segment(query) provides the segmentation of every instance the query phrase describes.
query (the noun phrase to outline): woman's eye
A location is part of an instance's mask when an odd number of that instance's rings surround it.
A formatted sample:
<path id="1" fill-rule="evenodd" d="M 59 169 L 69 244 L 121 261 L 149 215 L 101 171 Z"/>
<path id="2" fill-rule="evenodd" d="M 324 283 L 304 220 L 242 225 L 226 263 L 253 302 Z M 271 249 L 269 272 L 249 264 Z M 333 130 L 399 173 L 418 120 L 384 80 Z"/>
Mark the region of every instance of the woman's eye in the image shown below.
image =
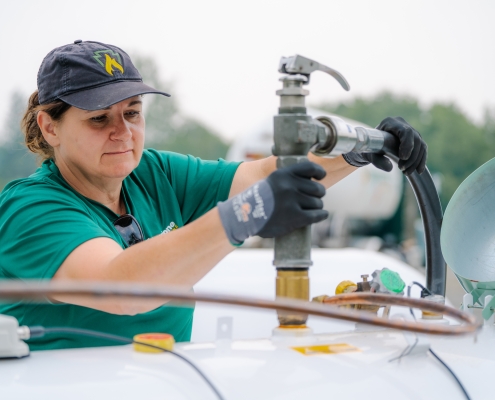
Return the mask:
<path id="1" fill-rule="evenodd" d="M 96 116 L 89 119 L 93 122 L 95 122 L 100 123 L 104 121 L 105 121 L 106 117 L 105 115 L 100 115 L 102 116 Z"/>

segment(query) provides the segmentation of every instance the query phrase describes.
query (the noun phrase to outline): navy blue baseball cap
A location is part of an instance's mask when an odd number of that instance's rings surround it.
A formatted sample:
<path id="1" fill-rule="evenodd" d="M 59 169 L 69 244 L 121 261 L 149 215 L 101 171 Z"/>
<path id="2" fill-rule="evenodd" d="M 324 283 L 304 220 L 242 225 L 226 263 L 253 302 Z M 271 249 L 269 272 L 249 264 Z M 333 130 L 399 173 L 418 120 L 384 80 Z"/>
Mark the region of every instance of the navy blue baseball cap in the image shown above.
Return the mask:
<path id="1" fill-rule="evenodd" d="M 77 40 L 74 43 L 59 47 L 51 51 L 44 59 L 40 67 L 37 80 L 39 104 L 48 104 L 58 99 L 75 107 L 86 110 L 97 110 L 106 108 L 128 98 L 142 94 L 155 93 L 170 97 L 167 93 L 155 89 L 143 83 L 141 75 L 132 63 L 127 53 L 118 47 L 97 42 Z"/>

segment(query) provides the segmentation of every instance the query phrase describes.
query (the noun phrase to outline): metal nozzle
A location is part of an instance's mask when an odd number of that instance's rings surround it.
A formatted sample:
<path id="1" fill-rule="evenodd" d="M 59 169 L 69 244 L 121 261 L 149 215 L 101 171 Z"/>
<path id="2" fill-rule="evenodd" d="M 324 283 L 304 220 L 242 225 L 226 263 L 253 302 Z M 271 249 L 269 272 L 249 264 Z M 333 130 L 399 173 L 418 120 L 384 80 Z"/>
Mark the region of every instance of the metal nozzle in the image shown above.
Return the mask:
<path id="1" fill-rule="evenodd" d="M 340 118 L 332 116 L 320 116 L 315 119 L 327 127 L 327 136 L 325 141 L 320 141 L 311 152 L 319 156 L 328 156 L 333 157 L 353 151 L 360 152 L 378 152 L 383 149 L 385 142 L 384 132 L 374 129 L 359 127 L 355 127 L 349 124 Z"/>

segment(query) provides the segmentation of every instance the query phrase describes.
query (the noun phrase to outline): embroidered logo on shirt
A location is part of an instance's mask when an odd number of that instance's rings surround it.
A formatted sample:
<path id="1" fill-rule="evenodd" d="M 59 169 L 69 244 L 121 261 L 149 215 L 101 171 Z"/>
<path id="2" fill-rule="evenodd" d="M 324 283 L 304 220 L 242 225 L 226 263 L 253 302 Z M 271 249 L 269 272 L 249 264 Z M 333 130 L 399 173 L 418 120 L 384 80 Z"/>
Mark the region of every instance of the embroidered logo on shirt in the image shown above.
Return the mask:
<path id="1" fill-rule="evenodd" d="M 168 233 L 173 230 L 175 230 L 179 228 L 177 224 L 173 221 L 160 233 L 163 234 Z"/>

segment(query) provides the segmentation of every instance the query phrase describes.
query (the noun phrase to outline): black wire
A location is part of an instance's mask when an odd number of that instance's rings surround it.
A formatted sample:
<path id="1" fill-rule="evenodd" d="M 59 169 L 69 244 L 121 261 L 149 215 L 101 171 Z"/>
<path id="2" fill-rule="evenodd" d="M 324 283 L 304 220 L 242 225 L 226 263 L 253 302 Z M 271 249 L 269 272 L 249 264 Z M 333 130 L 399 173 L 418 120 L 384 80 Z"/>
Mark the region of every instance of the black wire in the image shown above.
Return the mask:
<path id="1" fill-rule="evenodd" d="M 428 295 L 432 295 L 433 293 L 428 289 L 420 283 L 415 281 L 414 282 L 413 280 L 412 285 L 416 285 L 418 286 L 424 291 L 428 293 Z"/>
<path id="2" fill-rule="evenodd" d="M 408 286 L 407 291 L 407 297 L 411 297 L 411 289 L 413 285 L 416 285 L 420 287 L 423 291 L 428 293 L 428 295 L 432 295 L 432 292 L 420 283 L 416 281 L 412 281 L 411 285 Z M 410 312 L 413 317 L 413 318 L 416 322 L 416 318 L 412 309 L 413 308 L 409 308 Z"/>
<path id="3" fill-rule="evenodd" d="M 85 336 L 95 337 L 107 339 L 111 341 L 115 341 L 127 344 L 132 344 L 133 340 L 122 336 L 114 335 L 96 331 L 84 329 L 65 327 L 51 327 L 47 328 L 41 327 L 44 334 L 57 333 L 68 333 Z M 32 328 L 38 328 L 37 326 Z M 39 335 L 36 337 L 40 337 Z"/>
<path id="4" fill-rule="evenodd" d="M 465 388 L 459 379 L 449 366 L 430 348 L 429 351 L 448 371 L 453 377 L 456 381 L 464 394 L 467 400 L 471 400 L 471 399 Z"/>
<path id="5" fill-rule="evenodd" d="M 142 345 L 169 353 L 181 359 L 192 367 L 206 382 L 220 400 L 224 400 L 224 399 L 220 392 L 201 370 L 190 360 L 182 355 L 162 347 L 133 340 L 125 337 L 92 330 L 66 327 L 54 327 L 46 328 L 39 326 L 29 327 L 30 332 L 32 328 L 32 337 L 40 337 L 44 334 L 55 333 L 68 333 L 85 336 L 97 337 L 128 344 L 133 344 L 131 343 Z"/>
<path id="6" fill-rule="evenodd" d="M 471 400 L 471 399 L 462 383 L 452 370 L 430 347 L 429 351 L 447 370 L 453 377 L 458 384 L 465 396 L 467 400 Z M 430 296 L 433 293 L 421 284 L 415 281 L 413 281 L 411 285 L 408 286 L 407 294 L 410 298 L 411 286 L 416 285 L 423 289 L 422 290 L 427 292 Z M 410 312 L 414 319 L 415 320 L 416 320 L 415 316 L 413 312 L 412 308 L 410 308 Z"/>

